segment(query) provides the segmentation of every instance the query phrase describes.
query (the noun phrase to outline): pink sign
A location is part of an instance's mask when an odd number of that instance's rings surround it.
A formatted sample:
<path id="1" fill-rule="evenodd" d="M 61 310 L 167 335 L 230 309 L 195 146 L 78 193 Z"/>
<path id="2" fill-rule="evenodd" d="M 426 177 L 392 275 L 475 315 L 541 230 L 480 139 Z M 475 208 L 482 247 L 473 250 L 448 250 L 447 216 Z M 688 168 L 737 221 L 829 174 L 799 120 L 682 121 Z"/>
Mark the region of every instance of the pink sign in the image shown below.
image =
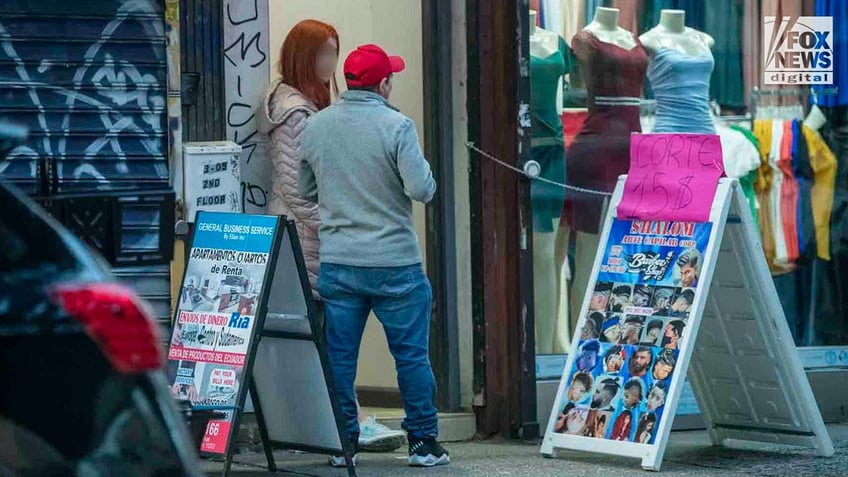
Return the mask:
<path id="1" fill-rule="evenodd" d="M 694 222 L 708 222 L 719 178 L 724 175 L 722 152 L 719 136 L 703 134 L 632 134 L 630 153 L 631 160 L 622 199 L 617 211 L 617 217 L 621 219 L 664 220 Z"/>

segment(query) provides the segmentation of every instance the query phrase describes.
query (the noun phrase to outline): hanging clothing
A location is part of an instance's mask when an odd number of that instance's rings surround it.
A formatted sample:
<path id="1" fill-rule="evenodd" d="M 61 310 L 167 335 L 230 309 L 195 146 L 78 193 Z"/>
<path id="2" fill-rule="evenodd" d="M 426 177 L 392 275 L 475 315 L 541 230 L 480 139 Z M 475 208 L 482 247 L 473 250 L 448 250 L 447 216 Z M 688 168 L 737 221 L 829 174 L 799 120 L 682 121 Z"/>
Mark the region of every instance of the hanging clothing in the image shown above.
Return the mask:
<path id="1" fill-rule="evenodd" d="M 742 47 L 742 64 L 744 83 L 744 90 L 746 93 L 752 91 L 755 87 L 759 88 L 762 80 L 762 71 L 761 48 L 756 46 L 762 44 L 762 16 L 760 12 L 759 0 L 743 0 L 742 45 L 754 45 L 754 47 Z"/>
<path id="2" fill-rule="evenodd" d="M 648 57 L 638 38 L 634 36 L 636 46 L 629 50 L 613 44 L 600 41 L 591 31 L 583 30 L 573 39 L 573 51 L 584 68 L 586 81 L 589 113 L 583 126 L 568 151 L 567 162 L 569 184 L 588 189 L 610 192 L 614 189 L 618 176 L 625 173 L 629 165 L 631 132 L 641 132 L 639 120 L 639 101 L 648 61 Z M 604 200 L 602 196 L 567 191 L 565 222 L 578 231 L 596 234 L 599 230 Z"/>
<path id="3" fill-rule="evenodd" d="M 786 244 L 787 264 L 793 264 L 799 259 L 798 230 L 798 204 L 799 196 L 798 183 L 794 175 L 792 160 L 792 147 L 794 142 L 792 121 L 782 121 L 783 135 L 778 163 L 778 167 L 783 176 L 780 192 L 780 212 L 782 220 L 782 231 Z"/>
<path id="4" fill-rule="evenodd" d="M 533 11 L 537 12 L 536 23 L 536 27 L 544 28 L 543 23 L 543 19 L 541 13 L 541 0 L 529 0 L 529 9 Z"/>
<path id="5" fill-rule="evenodd" d="M 544 58 L 531 55 L 531 112 L 532 126 L 531 155 L 541 166 L 541 177 L 559 183 L 565 183 L 565 152 L 562 123 L 557 101 L 558 85 L 563 75 L 571 71 L 572 62 L 570 50 L 561 37 L 559 37 L 559 47 L 557 51 Z M 554 232 L 553 222 L 560 217 L 562 205 L 565 199 L 565 192 L 561 187 L 541 181 L 532 181 L 531 186 L 531 204 L 533 212 L 534 232 Z"/>
<path id="6" fill-rule="evenodd" d="M 815 0 L 815 16 L 833 16 L 833 32 L 829 39 L 835 58 L 833 58 L 834 81 L 833 85 L 824 85 L 814 86 L 814 89 L 837 88 L 837 95 L 823 96 L 818 104 L 826 106 L 848 105 L 848 61 L 844 61 L 848 50 L 848 3 L 844 0 Z"/>
<path id="7" fill-rule="evenodd" d="M 774 236 L 775 249 L 774 266 L 779 269 L 789 265 L 789 258 L 782 218 L 781 197 L 784 177 L 779 165 L 781 158 L 781 152 L 783 148 L 784 136 L 783 122 L 779 120 L 772 120 L 772 129 L 771 149 L 769 155 L 769 166 L 772 171 L 773 182 L 769 193 L 771 229 L 770 233 Z"/>
<path id="8" fill-rule="evenodd" d="M 605 0 L 585 0 L 584 6 L 585 5 L 584 13 L 585 17 L 584 25 L 589 25 L 593 21 L 595 13 L 598 7 L 607 6 Z"/>
<path id="9" fill-rule="evenodd" d="M 685 25 L 694 29 L 703 31 L 704 27 L 705 11 L 706 9 L 704 0 L 645 0 L 646 5 L 643 7 L 646 11 L 650 11 L 653 17 L 651 23 L 651 28 L 659 23 L 662 9 L 672 9 L 683 10 L 686 12 Z M 627 2 L 631 4 L 637 2 Z M 711 8 L 713 3 L 710 3 Z"/>
<path id="10" fill-rule="evenodd" d="M 704 31 L 713 37 L 715 44 L 712 48 L 715 60 L 715 68 L 711 78 L 710 89 L 711 97 L 717 100 L 722 106 L 733 107 L 744 107 L 746 104 L 742 66 L 743 61 L 742 56 L 743 49 L 742 45 L 744 5 L 741 0 L 710 0 L 710 8 L 705 9 Z"/>
<path id="11" fill-rule="evenodd" d="M 653 132 L 658 133 L 683 132 L 690 133 L 706 133 L 711 134 L 715 132 L 709 106 L 709 83 L 714 64 L 713 56 L 708 50 L 705 54 L 694 56 L 685 54 L 673 49 L 663 47 L 657 51 L 650 63 L 647 72 L 657 102 L 656 119 Z"/>
<path id="12" fill-rule="evenodd" d="M 824 141 L 820 134 L 808 127 L 804 126 L 802 128 L 808 150 L 810 165 L 814 174 L 814 183 L 811 193 L 812 210 L 815 227 L 815 234 L 818 257 L 824 260 L 831 260 L 830 243 L 831 215 L 834 203 L 834 192 L 836 183 L 837 163 L 836 157 Z"/>
<path id="13" fill-rule="evenodd" d="M 757 220 L 756 197 L 753 185 L 756 172 L 760 165 L 760 157 L 755 138 L 746 136 L 745 132 L 731 126 L 717 125 L 716 131 L 720 138 L 722 146 L 722 154 L 724 161 L 725 172 L 728 177 L 737 178 L 748 201 L 753 217 Z"/>
<path id="14" fill-rule="evenodd" d="M 570 44 L 574 36 L 585 27 L 585 0 L 561 0 L 562 6 L 563 37 L 568 44 Z"/>
<path id="15" fill-rule="evenodd" d="M 764 16 L 768 16 L 798 18 L 803 13 L 802 0 L 761 0 L 761 10 L 756 20 L 762 24 Z M 790 96 L 778 96 L 773 98 L 774 105 L 792 105 L 797 103 L 797 98 Z M 778 85 L 762 85 L 762 75 L 763 77 L 762 63 L 760 62 L 758 69 L 758 80 L 762 90 L 779 90 L 784 86 Z M 745 45 L 757 45 L 754 49 L 761 50 L 763 39 L 762 26 L 760 26 L 760 32 L 759 36 L 754 38 L 754 42 Z M 771 26 L 769 26 L 767 31 L 771 31 Z"/>
<path id="16" fill-rule="evenodd" d="M 561 0 L 541 0 L 541 6 L 544 13 L 544 24 L 543 28 L 549 31 L 556 33 L 561 36 L 563 36 L 563 12 L 561 2 Z"/>
<path id="17" fill-rule="evenodd" d="M 757 198 L 755 186 L 759 173 L 759 168 L 761 164 L 761 159 L 759 147 L 759 142 L 751 130 L 737 125 L 731 125 L 730 128 L 742 134 L 754 147 L 757 154 L 758 166 L 747 174 L 739 178 L 740 183 L 751 206 L 752 210 L 752 214 L 756 222 L 759 222 L 759 203 Z"/>
<path id="18" fill-rule="evenodd" d="M 619 26 L 633 33 L 638 34 L 640 16 L 644 6 L 644 2 L 634 2 L 631 0 L 612 0 L 611 5 L 613 8 L 617 8 L 620 12 L 619 17 Z"/>
<path id="19" fill-rule="evenodd" d="M 795 119 L 792 123 L 793 144 L 792 149 L 792 157 L 793 173 L 797 181 L 799 190 L 797 215 L 798 219 L 797 226 L 797 234 L 801 261 L 807 263 L 816 256 L 815 226 L 811 200 L 814 181 L 814 173 L 811 166 L 807 144 L 807 141 L 802 132 L 803 122 Z"/>

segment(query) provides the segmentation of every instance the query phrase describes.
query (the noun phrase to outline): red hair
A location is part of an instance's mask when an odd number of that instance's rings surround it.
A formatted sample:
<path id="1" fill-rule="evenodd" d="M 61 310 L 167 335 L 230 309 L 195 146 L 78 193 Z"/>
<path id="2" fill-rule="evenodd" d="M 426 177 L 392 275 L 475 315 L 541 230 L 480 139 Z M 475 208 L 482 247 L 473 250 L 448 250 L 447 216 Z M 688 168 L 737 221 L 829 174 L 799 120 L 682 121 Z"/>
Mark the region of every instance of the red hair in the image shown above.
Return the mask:
<path id="1" fill-rule="evenodd" d="M 318 53 L 323 45 L 330 39 L 334 39 L 336 43 L 336 55 L 339 51 L 339 35 L 333 26 L 316 20 L 304 20 L 295 25 L 288 34 L 280 50 L 279 71 L 284 83 L 297 89 L 314 103 L 320 109 L 326 108 L 331 102 L 331 87 L 333 93 L 339 92 L 335 74 L 330 82 L 324 82 L 317 76 L 316 67 Z"/>

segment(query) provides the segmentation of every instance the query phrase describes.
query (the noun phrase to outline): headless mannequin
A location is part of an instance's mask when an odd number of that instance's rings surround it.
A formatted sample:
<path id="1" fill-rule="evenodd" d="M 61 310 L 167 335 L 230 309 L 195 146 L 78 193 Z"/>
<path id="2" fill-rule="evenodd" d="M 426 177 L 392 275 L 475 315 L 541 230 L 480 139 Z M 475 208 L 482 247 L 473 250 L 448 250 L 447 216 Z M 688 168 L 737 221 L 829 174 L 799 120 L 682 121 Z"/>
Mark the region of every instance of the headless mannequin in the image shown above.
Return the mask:
<path id="1" fill-rule="evenodd" d="M 600 242 L 600 235 L 577 231 L 575 237 L 574 271 L 570 297 L 568 306 L 561 307 L 560 314 L 560 320 L 568 324 L 568 328 L 573 335 L 580 317 L 580 313 L 593 266 L 596 252 Z M 627 50 L 632 50 L 638 46 L 633 33 L 619 26 L 619 8 L 597 7 L 593 20 L 585 29 L 590 32 L 601 42 L 612 44 Z M 570 241 L 570 230 L 563 230 L 556 242 L 560 249 L 557 254 L 559 267 L 566 266 L 567 249 Z M 605 219 L 607 207 L 605 203 L 601 216 L 601 221 Z"/>
<path id="2" fill-rule="evenodd" d="M 530 37 L 529 42 L 531 55 L 540 58 L 545 58 L 555 53 L 559 50 L 559 36 L 555 33 L 536 27 L 537 15 L 536 11 L 530 10 Z"/>
<path id="3" fill-rule="evenodd" d="M 589 31 L 599 40 L 608 43 L 616 45 L 624 49 L 631 50 L 637 46 L 632 33 L 618 25 L 619 17 L 619 9 L 615 8 L 602 7 L 598 7 L 596 11 L 592 22 L 584 28 Z"/>
<path id="4" fill-rule="evenodd" d="M 652 56 L 662 48 L 672 49 L 690 56 L 698 56 L 707 54 L 716 41 L 709 35 L 685 26 L 685 11 L 662 9 L 659 24 L 641 36 L 640 40 L 647 52 Z"/>
<path id="5" fill-rule="evenodd" d="M 533 241 L 535 333 L 537 354 L 550 354 L 563 351 L 557 349 L 557 328 L 560 286 L 556 265 L 554 244 L 559 221 L 554 221 L 554 233 L 544 232 L 533 232 Z M 530 10 L 530 34 L 529 43 L 531 56 L 543 59 L 550 57 L 559 51 L 560 45 L 560 37 L 555 33 L 536 27 L 537 12 Z M 561 110 L 560 104 L 557 110 Z"/>

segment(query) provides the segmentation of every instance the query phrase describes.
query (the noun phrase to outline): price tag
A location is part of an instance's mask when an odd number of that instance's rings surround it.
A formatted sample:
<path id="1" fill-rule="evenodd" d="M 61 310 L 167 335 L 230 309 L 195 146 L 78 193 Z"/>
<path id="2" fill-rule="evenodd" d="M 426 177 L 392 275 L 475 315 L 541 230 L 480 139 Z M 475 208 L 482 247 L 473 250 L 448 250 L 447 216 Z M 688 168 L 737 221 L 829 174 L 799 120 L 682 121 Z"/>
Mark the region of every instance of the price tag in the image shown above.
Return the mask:
<path id="1" fill-rule="evenodd" d="M 724 170 L 720 138 L 716 135 L 696 134 L 633 134 L 631 138 L 630 165 L 622 199 L 616 212 L 619 219 L 664 220 L 695 222 L 707 222 L 719 180 L 724 174 Z"/>

